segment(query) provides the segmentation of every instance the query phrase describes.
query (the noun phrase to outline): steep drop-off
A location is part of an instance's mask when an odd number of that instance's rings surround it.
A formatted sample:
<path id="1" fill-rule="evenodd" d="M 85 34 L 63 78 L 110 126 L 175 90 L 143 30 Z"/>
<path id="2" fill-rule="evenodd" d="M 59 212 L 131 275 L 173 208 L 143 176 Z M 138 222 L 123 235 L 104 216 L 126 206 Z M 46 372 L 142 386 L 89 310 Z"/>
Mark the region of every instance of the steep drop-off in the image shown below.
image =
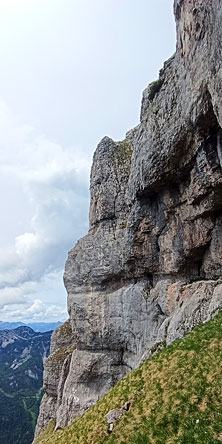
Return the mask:
<path id="1" fill-rule="evenodd" d="M 30 444 L 33 439 L 42 394 L 43 370 L 43 364 L 44 360 L 49 354 L 50 342 L 52 331 L 39 333 L 26 326 L 21 326 L 12 330 L 4 330 L 0 331 L 0 444 Z"/>
<path id="2" fill-rule="evenodd" d="M 120 379 L 152 354 L 153 347 L 181 338 L 197 324 L 211 318 L 222 305 L 222 92 L 222 3 L 218 0 L 175 0 L 174 5 L 177 30 L 177 47 L 175 55 L 165 63 L 158 80 L 150 85 L 143 93 L 140 125 L 127 133 L 125 141 L 115 142 L 106 136 L 99 144 L 94 155 L 91 173 L 90 227 L 88 235 L 81 239 L 70 253 L 66 264 L 64 280 L 68 295 L 69 321 L 54 332 L 52 339 L 51 354 L 45 364 L 44 381 L 45 394 L 41 406 L 36 435 L 47 425 L 52 418 L 56 418 L 56 428 L 64 427 L 97 401 Z"/>

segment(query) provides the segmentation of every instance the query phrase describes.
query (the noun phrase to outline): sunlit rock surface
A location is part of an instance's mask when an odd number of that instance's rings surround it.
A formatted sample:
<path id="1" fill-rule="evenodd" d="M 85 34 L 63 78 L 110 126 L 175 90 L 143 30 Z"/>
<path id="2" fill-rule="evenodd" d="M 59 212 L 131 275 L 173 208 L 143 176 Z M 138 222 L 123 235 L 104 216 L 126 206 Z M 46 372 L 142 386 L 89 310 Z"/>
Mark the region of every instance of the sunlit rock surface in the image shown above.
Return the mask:
<path id="1" fill-rule="evenodd" d="M 115 142 L 106 136 L 100 143 L 94 155 L 91 176 L 90 228 L 88 235 L 81 239 L 70 253 L 66 264 L 64 280 L 68 295 L 69 322 L 54 332 L 51 348 L 51 355 L 46 362 L 44 376 L 46 393 L 42 403 L 36 434 L 55 416 L 58 427 L 63 427 L 97 401 L 114 384 L 128 372 L 149 356 L 158 344 L 171 342 L 177 338 L 181 338 L 197 324 L 212 318 L 222 305 L 222 138 L 222 43 L 222 3 L 218 0 L 176 0 L 174 4 L 177 32 L 177 47 L 175 55 L 165 63 L 158 80 L 149 85 L 143 94 L 140 125 L 128 132 L 125 141 Z"/>

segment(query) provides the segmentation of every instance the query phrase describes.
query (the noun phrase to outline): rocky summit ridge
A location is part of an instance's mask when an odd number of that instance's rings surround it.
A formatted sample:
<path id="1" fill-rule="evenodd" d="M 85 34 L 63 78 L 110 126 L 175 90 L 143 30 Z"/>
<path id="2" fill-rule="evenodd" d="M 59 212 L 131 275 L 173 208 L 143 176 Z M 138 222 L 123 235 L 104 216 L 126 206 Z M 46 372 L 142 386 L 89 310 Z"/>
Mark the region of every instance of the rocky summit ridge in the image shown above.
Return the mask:
<path id="1" fill-rule="evenodd" d="M 177 338 L 181 338 L 197 324 L 208 320 L 216 314 L 222 305 L 222 80 L 222 3 L 218 0 L 174 0 L 177 35 L 176 53 L 165 63 L 158 80 L 147 87 L 143 93 L 140 125 L 127 133 L 125 141 L 115 142 L 107 137 L 103 138 L 95 151 L 91 173 L 90 231 L 69 253 L 65 269 L 64 280 L 68 296 L 69 320 L 53 332 L 50 357 L 45 361 L 44 380 L 45 394 L 42 401 L 36 432 L 36 437 L 52 418 L 56 418 L 56 428 L 63 428 L 97 401 L 121 378 L 136 367 L 164 343 L 169 344 Z"/>

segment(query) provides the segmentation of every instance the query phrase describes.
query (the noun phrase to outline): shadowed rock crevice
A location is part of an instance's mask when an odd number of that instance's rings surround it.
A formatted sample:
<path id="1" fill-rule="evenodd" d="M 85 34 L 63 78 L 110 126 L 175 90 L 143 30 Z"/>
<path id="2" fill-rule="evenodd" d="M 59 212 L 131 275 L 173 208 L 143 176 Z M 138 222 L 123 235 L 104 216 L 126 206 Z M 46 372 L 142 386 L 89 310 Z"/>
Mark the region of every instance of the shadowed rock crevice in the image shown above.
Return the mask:
<path id="1" fill-rule="evenodd" d="M 222 305 L 222 102 L 221 94 L 222 74 L 221 64 L 222 58 L 221 42 L 222 38 L 222 3 L 218 0 L 198 0 L 194 2 L 187 0 L 174 0 L 177 31 L 177 49 L 175 55 L 165 63 L 158 80 L 147 87 L 143 93 L 140 124 L 128 133 L 124 141 L 115 143 L 110 137 L 103 138 L 95 151 L 91 172 L 90 230 L 69 253 L 65 268 L 64 281 L 68 296 L 69 322 L 54 332 L 52 340 L 51 355 L 45 363 L 44 384 L 46 393 L 43 398 L 36 434 L 55 416 L 57 427 L 64 427 L 102 397 L 117 381 L 151 355 L 160 345 L 182 337 L 200 322 L 204 322 L 214 316 Z"/>

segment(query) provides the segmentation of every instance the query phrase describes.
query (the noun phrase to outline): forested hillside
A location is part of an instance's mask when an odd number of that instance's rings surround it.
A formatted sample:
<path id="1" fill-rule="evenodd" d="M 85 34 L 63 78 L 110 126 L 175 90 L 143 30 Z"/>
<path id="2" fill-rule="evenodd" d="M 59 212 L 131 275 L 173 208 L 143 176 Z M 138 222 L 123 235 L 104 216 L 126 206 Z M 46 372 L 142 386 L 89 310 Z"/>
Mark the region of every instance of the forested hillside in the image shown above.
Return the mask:
<path id="1" fill-rule="evenodd" d="M 49 354 L 50 341 L 52 332 L 41 333 L 37 333 L 28 327 L 19 327 L 13 330 L 8 330 L 0 331 L 0 440 L 1 444 L 29 444 L 32 442 L 42 394 L 43 362 L 45 357 Z"/>

